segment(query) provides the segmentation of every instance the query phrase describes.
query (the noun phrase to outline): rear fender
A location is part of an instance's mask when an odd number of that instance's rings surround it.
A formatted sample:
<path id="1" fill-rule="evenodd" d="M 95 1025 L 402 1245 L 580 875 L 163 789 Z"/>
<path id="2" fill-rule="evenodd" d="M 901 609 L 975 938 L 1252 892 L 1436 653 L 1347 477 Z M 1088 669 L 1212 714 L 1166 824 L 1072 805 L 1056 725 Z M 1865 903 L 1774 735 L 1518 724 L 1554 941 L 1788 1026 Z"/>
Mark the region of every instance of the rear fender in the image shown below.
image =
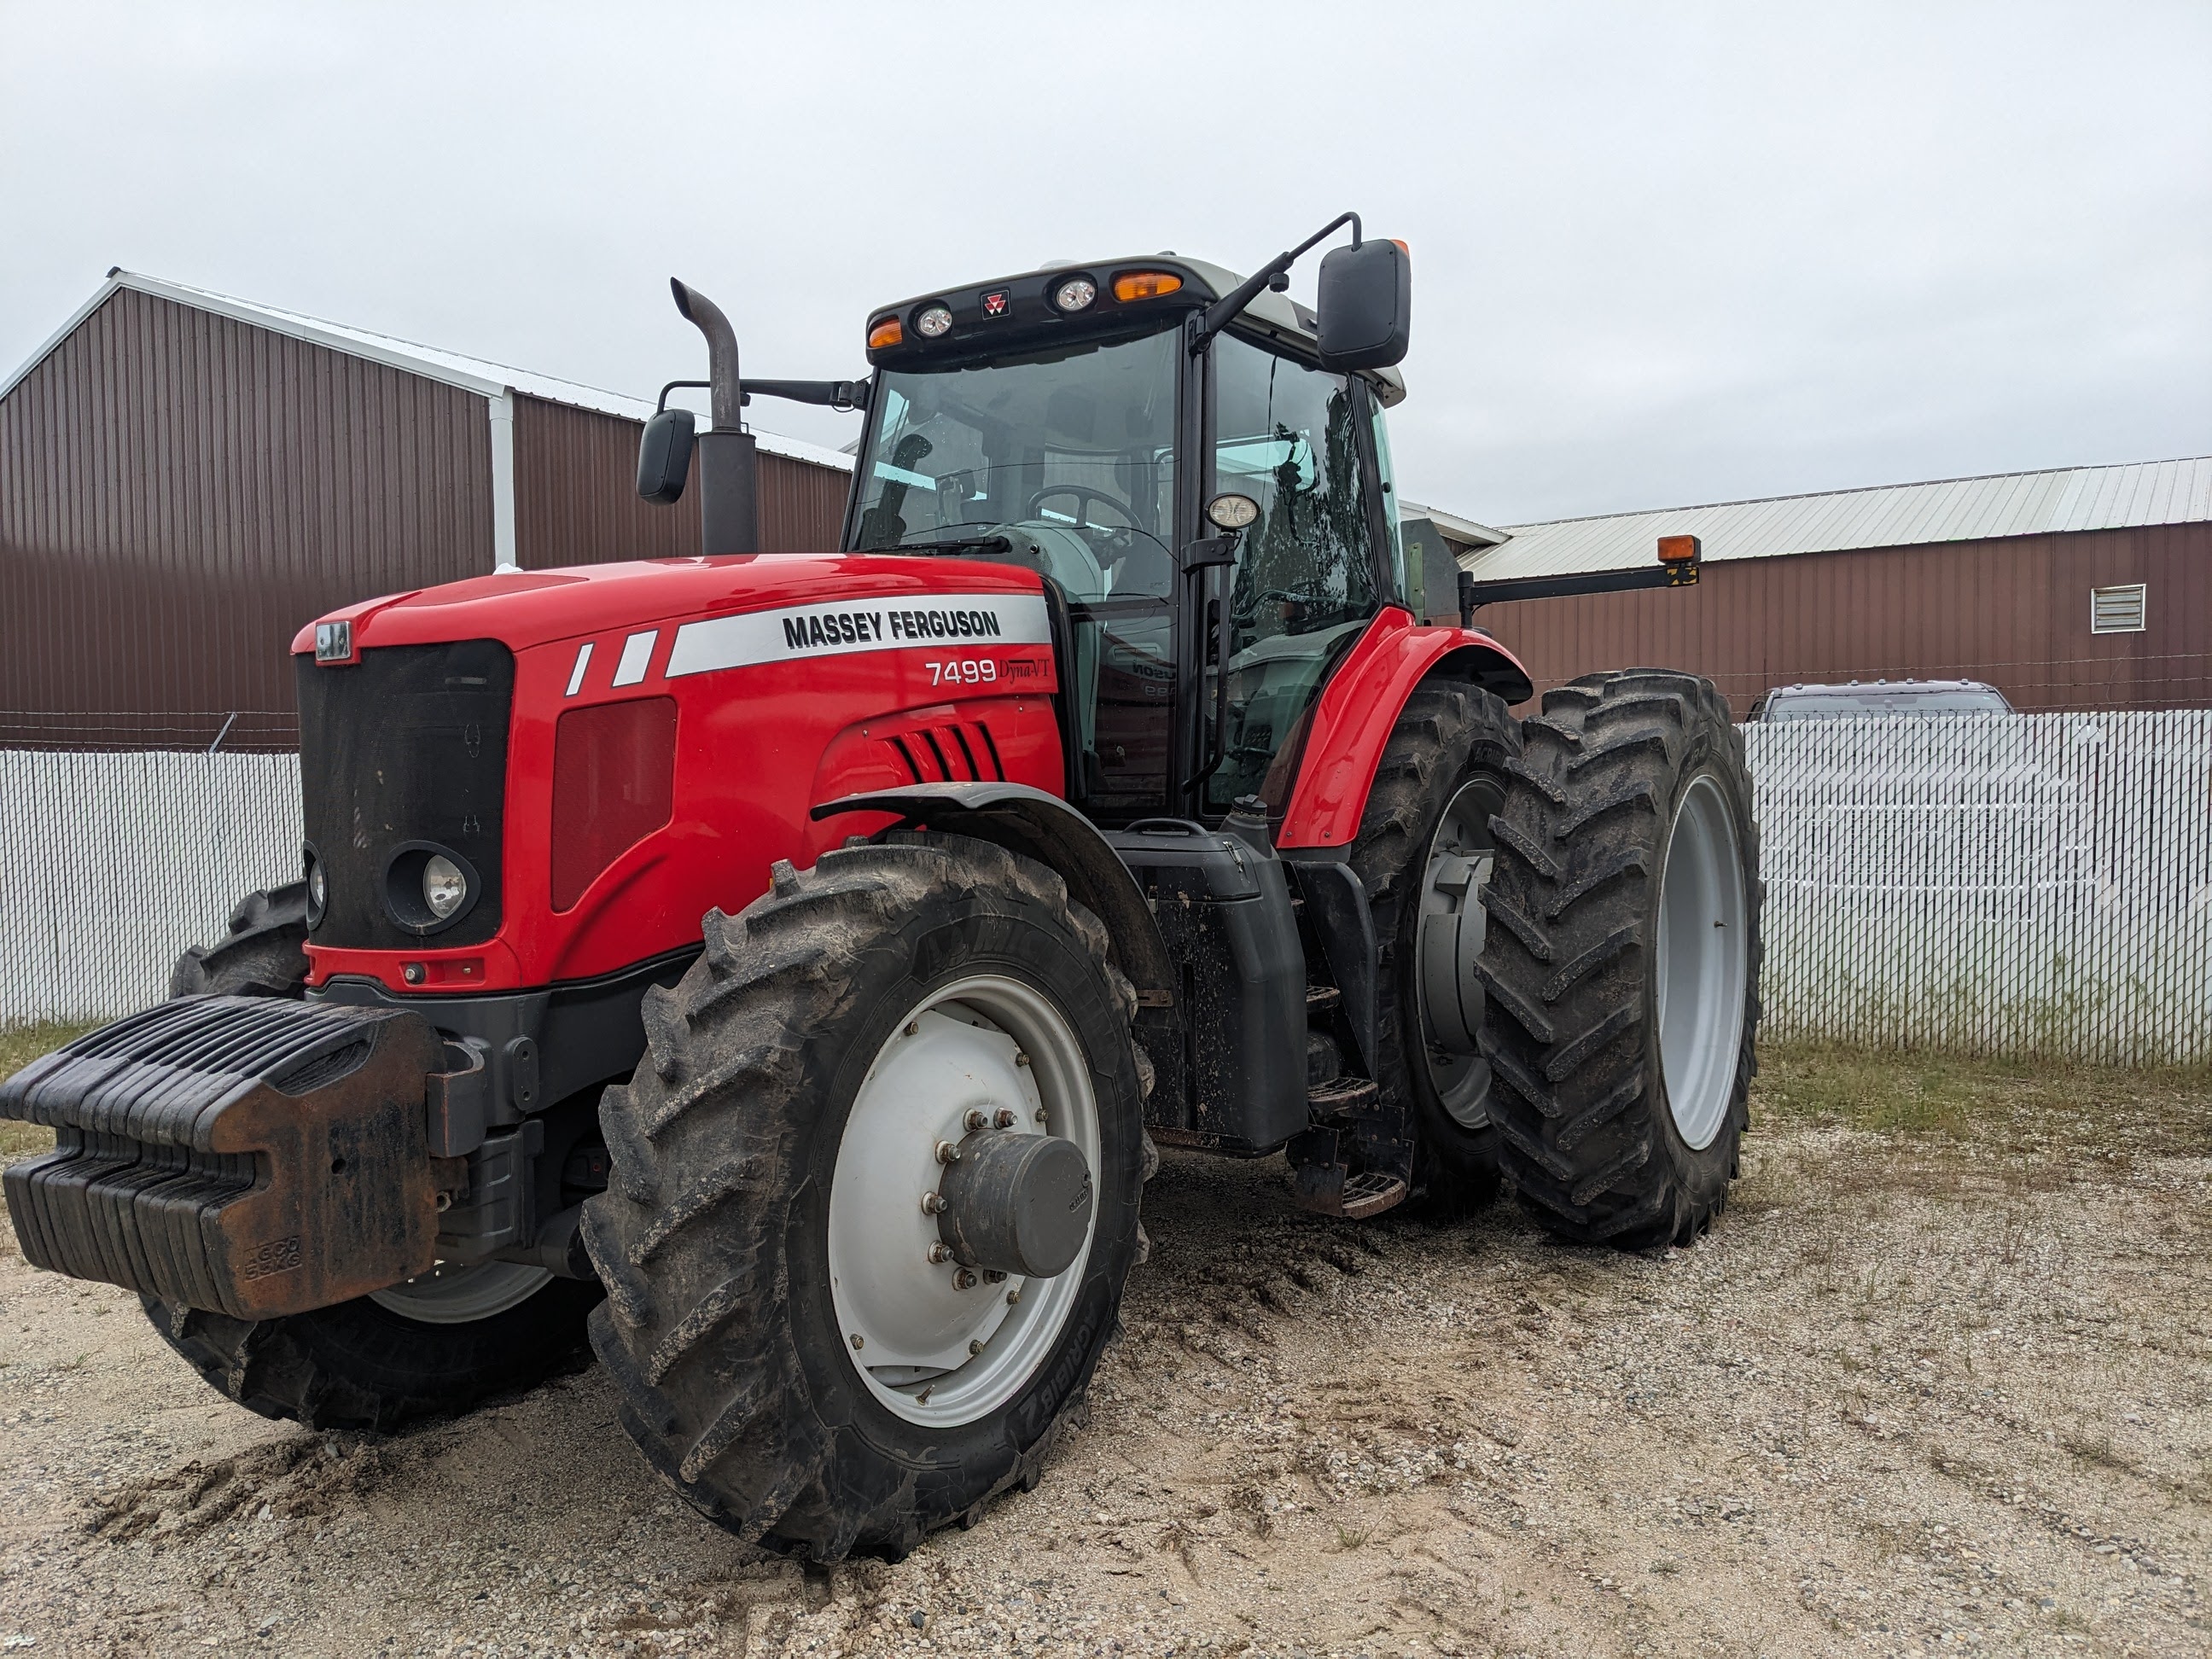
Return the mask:
<path id="1" fill-rule="evenodd" d="M 1356 838 L 1375 773 L 1398 716 L 1417 684 L 1432 675 L 1459 678 L 1516 703 L 1532 696 L 1533 684 L 1520 661 L 1493 637 L 1477 629 L 1419 625 L 1403 609 L 1390 606 L 1381 614 L 1345 659 L 1314 706 L 1312 720 L 1276 843 L 1279 848 L 1348 847 Z"/>

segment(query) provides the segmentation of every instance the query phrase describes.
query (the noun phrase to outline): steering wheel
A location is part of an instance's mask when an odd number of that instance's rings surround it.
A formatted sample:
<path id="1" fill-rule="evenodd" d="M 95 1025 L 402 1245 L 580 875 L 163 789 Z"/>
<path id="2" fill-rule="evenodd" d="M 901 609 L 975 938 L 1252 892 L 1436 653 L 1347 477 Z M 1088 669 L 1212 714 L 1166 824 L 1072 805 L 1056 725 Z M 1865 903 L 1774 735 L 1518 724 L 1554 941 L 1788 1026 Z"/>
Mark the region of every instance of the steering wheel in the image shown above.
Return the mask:
<path id="1" fill-rule="evenodd" d="M 1132 512 L 1124 502 L 1104 490 L 1078 483 L 1065 483 L 1046 486 L 1032 494 L 1025 502 L 1024 519 L 1037 519 L 1042 502 L 1056 495 L 1073 495 L 1079 498 L 1079 512 L 1074 527 L 1109 530 L 1137 528 Z M 1094 499 L 1112 508 L 1123 521 L 1119 525 L 1090 525 L 1084 509 L 1085 504 Z"/>

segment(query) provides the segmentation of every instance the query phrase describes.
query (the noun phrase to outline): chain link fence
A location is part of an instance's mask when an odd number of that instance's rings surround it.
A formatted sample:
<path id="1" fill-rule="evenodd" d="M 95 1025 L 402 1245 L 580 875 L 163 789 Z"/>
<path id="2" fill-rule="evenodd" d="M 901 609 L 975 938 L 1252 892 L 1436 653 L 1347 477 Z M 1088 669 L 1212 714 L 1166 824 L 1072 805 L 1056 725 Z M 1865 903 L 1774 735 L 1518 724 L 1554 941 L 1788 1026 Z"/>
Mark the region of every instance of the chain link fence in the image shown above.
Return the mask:
<path id="1" fill-rule="evenodd" d="M 214 941 L 225 933 L 230 908 L 246 891 L 297 878 L 302 836 L 297 755 L 0 750 L 0 1026 L 49 1021 L 81 1022 L 118 1017 L 164 997 L 172 965 L 187 944 Z"/>
<path id="2" fill-rule="evenodd" d="M 2132 1063 L 2212 1060 L 2212 709 L 2174 712 L 1802 722 L 1746 727 L 1764 837 L 1766 1030 L 1776 1035 Z M 218 939 L 238 896 L 296 875 L 301 833 L 295 755 L 0 750 L 0 1024 L 111 1018 L 161 997 L 173 958 L 188 944 Z"/>
<path id="3" fill-rule="evenodd" d="M 2183 711 L 1810 721 L 1746 727 L 1764 837 L 1766 1030 L 1778 1035 L 2130 1064 L 2212 1060 L 2212 709 Z"/>

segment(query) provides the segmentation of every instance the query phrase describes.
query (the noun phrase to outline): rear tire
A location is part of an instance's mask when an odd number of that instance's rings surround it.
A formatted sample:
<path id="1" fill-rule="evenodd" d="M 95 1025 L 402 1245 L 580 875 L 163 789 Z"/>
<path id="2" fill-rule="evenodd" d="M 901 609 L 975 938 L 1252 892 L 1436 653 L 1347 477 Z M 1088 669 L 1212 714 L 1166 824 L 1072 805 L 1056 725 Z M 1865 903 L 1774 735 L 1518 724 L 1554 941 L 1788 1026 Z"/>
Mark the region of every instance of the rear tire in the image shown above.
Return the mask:
<path id="1" fill-rule="evenodd" d="M 487 1396 L 531 1386 L 580 1358 L 586 1345 L 585 1318 L 600 1295 L 599 1286 L 507 1263 L 489 1261 L 476 1268 L 436 1270 L 413 1282 L 329 1308 L 256 1322 L 142 1297 L 143 1308 L 161 1338 L 221 1394 L 265 1417 L 296 1420 L 313 1427 L 388 1431 L 412 1419 L 458 1413 Z M 222 994 L 302 998 L 307 969 L 305 884 L 293 883 L 240 900 L 223 941 L 186 950 L 172 971 L 171 996 Z M 410 1302 L 434 1318 L 410 1318 L 401 1308 Z"/>
<path id="2" fill-rule="evenodd" d="M 1633 670 L 1589 676 L 1546 694 L 1542 714 L 1524 723 L 1524 751 L 1496 830 L 1498 860 L 1484 901 L 1490 920 L 1480 964 L 1492 1015 L 1482 1044 L 1493 1068 L 1492 1108 L 1504 1166 L 1524 1206 L 1560 1238 L 1635 1249 L 1690 1243 L 1725 1206 L 1755 1067 L 1761 887 L 1752 791 L 1741 734 L 1710 680 L 1663 670 Z"/>
<path id="3" fill-rule="evenodd" d="M 1454 1209 L 1476 1209 L 1495 1200 L 1501 1184 L 1496 1133 L 1489 1122 L 1490 1066 L 1479 1052 L 1453 1053 L 1443 1047 L 1424 1018 L 1424 913 L 1437 908 L 1428 888 L 1455 830 L 1452 809 L 1478 802 L 1468 823 L 1481 823 L 1478 838 L 1486 848 L 1489 802 L 1503 803 L 1508 783 L 1506 769 L 1521 751 L 1520 726 L 1500 698 L 1461 684 L 1432 682 L 1417 688 L 1401 711 L 1377 769 L 1351 860 L 1368 893 L 1381 955 L 1377 977 L 1377 1083 L 1401 1100 L 1417 1136 L 1416 1179 L 1432 1201 Z M 1469 968 L 1455 987 L 1472 1032 L 1482 1027 L 1484 991 Z M 1454 901 L 1473 909 L 1473 926 L 1483 925 L 1472 884 Z M 1450 916 L 1428 915 L 1427 926 L 1451 923 Z"/>
<path id="4" fill-rule="evenodd" d="M 859 1553 L 899 1559 L 933 1528 L 974 1517 L 986 1499 L 1015 1484 L 1035 1485 L 1059 1423 L 1079 1402 L 1117 1315 L 1137 1242 L 1148 1068 L 1131 1036 L 1135 993 L 1107 961 L 1108 934 L 1048 868 L 993 846 L 954 836 L 905 835 L 829 853 L 804 875 L 780 863 L 773 888 L 734 919 L 710 912 L 704 952 L 674 989 L 647 994 L 648 1053 L 629 1085 L 608 1089 L 601 1107 L 613 1178 L 586 1210 L 585 1238 L 610 1297 L 591 1322 L 594 1345 L 617 1385 L 621 1418 L 650 1461 L 701 1510 L 750 1542 L 817 1563 Z M 947 1034 L 1006 1046 L 1006 1073 L 993 1083 L 979 1057 L 975 1106 L 996 1109 L 1011 1079 L 1031 1077 L 1055 1135 L 1082 1113 L 1054 1103 L 1071 1091 L 1091 1103 L 1094 1210 L 1085 1254 L 1054 1277 L 957 1285 L 954 1267 L 930 1261 L 921 1199 L 938 1181 L 931 1137 L 950 1133 L 929 1073 L 898 1072 L 902 1041 Z M 895 1290 L 912 1279 L 915 1303 L 975 1297 L 976 1328 L 952 1333 L 951 1363 L 905 1364 Z M 905 1163 L 881 1178 L 854 1149 L 864 1139 Z M 882 1218 L 874 1232 L 853 1219 L 855 1192 Z M 896 1368 L 867 1363 L 888 1346 L 902 1358 Z M 896 1108 L 908 1090 L 918 1103 L 911 1121 Z M 888 1114 L 879 1077 L 895 1081 Z"/>

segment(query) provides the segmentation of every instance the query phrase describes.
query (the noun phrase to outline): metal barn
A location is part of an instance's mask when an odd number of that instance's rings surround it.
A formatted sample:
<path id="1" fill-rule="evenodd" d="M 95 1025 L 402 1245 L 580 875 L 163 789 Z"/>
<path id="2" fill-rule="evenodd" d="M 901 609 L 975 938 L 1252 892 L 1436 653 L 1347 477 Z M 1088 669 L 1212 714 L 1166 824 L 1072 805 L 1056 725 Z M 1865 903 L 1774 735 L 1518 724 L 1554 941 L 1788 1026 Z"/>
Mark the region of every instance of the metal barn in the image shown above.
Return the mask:
<path id="1" fill-rule="evenodd" d="M 1476 618 L 1521 654 L 1541 687 L 1601 668 L 1645 663 L 1690 668 L 1715 678 L 1741 716 L 1767 688 L 1796 682 L 1967 678 L 1995 684 L 2020 710 L 2153 709 L 2212 705 L 2212 456 L 2161 462 L 2028 472 L 1516 526 L 1490 532 L 1488 546 L 1461 545 L 1460 563 L 1481 580 L 1621 568 L 1651 562 L 1660 535 L 1695 534 L 1702 539 L 1704 568 L 1697 587 L 1541 599 L 1485 606 Z M 1450 608 L 1431 593 L 1431 614 Z"/>
<path id="2" fill-rule="evenodd" d="M 696 507 L 651 508 L 634 495 L 636 446 L 649 403 L 120 270 L 0 388 L 0 745 L 188 748 L 288 748 L 296 737 L 289 643 L 302 621 L 353 599 L 484 574 L 506 562 L 538 568 L 611 559 L 696 554 L 701 525 Z M 758 432 L 763 545 L 773 551 L 835 547 L 852 465 L 841 453 Z"/>

